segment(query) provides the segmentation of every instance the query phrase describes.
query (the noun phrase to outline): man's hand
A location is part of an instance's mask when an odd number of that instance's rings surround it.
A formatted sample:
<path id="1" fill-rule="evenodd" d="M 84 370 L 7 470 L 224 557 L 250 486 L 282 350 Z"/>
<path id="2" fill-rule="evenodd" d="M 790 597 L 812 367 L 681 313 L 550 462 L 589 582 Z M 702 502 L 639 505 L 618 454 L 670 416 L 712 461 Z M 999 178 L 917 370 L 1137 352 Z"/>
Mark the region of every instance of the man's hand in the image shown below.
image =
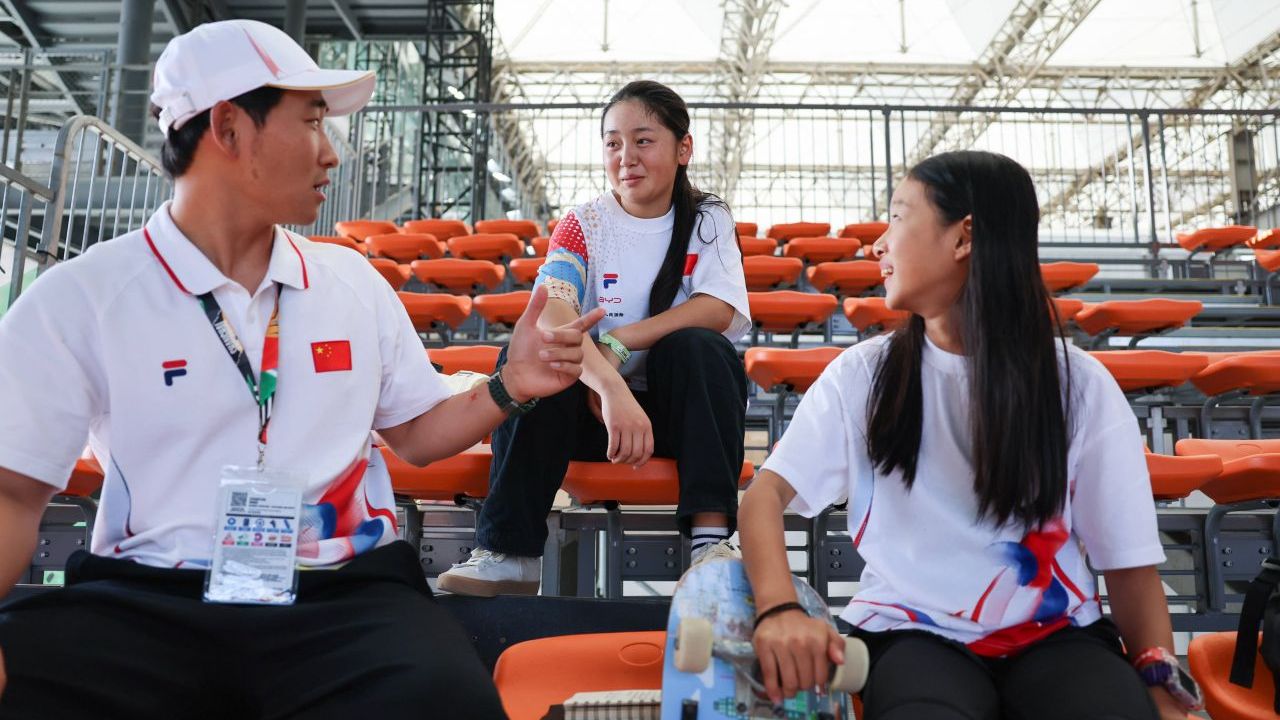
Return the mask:
<path id="1" fill-rule="evenodd" d="M 537 322 L 547 302 L 546 287 L 539 286 L 534 292 L 526 309 L 514 327 L 508 348 L 506 365 L 502 368 L 502 381 L 514 400 L 523 403 L 531 399 L 552 396 L 564 390 L 576 382 L 582 371 L 583 349 L 583 336 L 604 316 L 604 310 L 599 308 L 565 325 L 547 330 L 538 327 Z"/>

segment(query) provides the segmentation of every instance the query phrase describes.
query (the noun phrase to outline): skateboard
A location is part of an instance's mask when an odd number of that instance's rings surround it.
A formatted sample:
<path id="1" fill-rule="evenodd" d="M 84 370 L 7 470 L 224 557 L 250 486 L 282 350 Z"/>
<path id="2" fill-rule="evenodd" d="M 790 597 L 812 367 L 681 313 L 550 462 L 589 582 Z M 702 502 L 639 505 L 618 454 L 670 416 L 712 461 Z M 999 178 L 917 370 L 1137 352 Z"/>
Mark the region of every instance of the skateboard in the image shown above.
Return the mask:
<path id="1" fill-rule="evenodd" d="M 753 596 L 741 559 L 709 560 L 686 573 L 676 586 L 669 615 L 662 682 L 662 720 L 751 720 L 757 718 L 797 720 L 849 720 L 849 693 L 859 691 L 865 683 L 869 662 L 868 651 L 862 641 L 846 637 L 845 664 L 834 667 L 826 695 L 803 690 L 776 708 L 766 696 L 752 642 L 753 626 L 756 611 Z M 811 586 L 793 577 L 798 600 L 811 617 L 821 617 L 836 626 L 824 601 Z"/>

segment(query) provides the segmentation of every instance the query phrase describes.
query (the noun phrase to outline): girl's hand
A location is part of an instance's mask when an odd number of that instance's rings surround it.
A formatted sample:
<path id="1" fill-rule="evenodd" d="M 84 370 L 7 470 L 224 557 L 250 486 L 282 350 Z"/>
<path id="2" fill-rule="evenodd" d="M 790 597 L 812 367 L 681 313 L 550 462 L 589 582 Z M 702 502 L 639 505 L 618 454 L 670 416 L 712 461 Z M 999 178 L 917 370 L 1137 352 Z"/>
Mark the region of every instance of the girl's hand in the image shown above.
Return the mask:
<path id="1" fill-rule="evenodd" d="M 651 422 L 629 388 L 620 381 L 617 385 L 600 396 L 602 420 L 608 432 L 607 459 L 614 464 L 627 464 L 637 467 L 643 466 L 654 453 L 654 437 Z"/>
<path id="2" fill-rule="evenodd" d="M 753 641 L 767 695 L 775 705 L 803 690 L 826 686 L 831 674 L 831 664 L 844 664 L 844 638 L 826 620 L 811 617 L 801 610 L 797 609 L 778 613 L 765 619 L 754 632 Z"/>

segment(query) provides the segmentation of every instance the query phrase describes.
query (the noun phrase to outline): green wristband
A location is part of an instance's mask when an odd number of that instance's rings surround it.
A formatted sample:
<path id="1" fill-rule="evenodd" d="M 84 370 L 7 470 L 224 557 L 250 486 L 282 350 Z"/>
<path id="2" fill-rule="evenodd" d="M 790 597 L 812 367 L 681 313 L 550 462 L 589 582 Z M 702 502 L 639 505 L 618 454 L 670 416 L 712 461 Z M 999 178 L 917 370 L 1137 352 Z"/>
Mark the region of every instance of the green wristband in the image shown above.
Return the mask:
<path id="1" fill-rule="evenodd" d="M 631 351 L 621 342 L 607 332 L 602 332 L 599 336 L 598 341 L 608 346 L 619 359 L 622 364 L 627 363 L 631 356 Z"/>

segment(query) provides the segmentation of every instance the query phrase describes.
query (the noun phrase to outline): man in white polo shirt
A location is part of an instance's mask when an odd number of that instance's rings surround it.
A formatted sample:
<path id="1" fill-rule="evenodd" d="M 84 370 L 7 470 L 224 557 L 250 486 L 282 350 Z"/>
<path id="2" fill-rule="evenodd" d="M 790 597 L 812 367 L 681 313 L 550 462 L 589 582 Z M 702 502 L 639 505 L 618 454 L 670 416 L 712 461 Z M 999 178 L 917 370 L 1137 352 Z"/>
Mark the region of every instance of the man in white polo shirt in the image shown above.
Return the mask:
<path id="1" fill-rule="evenodd" d="M 161 158 L 175 181 L 175 195 L 140 230 L 107 242 L 43 275 L 0 323 L 0 596 L 30 563 L 39 519 L 51 495 L 62 487 L 87 440 L 106 472 L 92 548 L 69 561 L 66 588 L 16 602 L 0 614 L 0 640 L 8 670 L 0 718 L 149 717 L 502 717 L 493 685 L 460 627 L 431 599 L 413 548 L 398 540 L 390 477 L 369 444 L 373 429 L 404 459 L 419 464 L 453 455 L 477 442 L 508 415 L 571 385 L 580 372 L 582 334 L 599 316 L 548 330 L 535 325 L 546 295 L 538 293 L 513 334 L 509 362 L 487 385 L 451 398 L 390 286 L 359 255 L 339 246 L 312 243 L 278 226 L 314 223 L 336 157 L 323 130 L 324 116 L 358 111 L 373 93 L 373 73 L 322 70 L 282 32 L 259 22 L 231 21 L 204 25 L 170 43 L 156 65 L 152 103 L 166 140 Z"/>

